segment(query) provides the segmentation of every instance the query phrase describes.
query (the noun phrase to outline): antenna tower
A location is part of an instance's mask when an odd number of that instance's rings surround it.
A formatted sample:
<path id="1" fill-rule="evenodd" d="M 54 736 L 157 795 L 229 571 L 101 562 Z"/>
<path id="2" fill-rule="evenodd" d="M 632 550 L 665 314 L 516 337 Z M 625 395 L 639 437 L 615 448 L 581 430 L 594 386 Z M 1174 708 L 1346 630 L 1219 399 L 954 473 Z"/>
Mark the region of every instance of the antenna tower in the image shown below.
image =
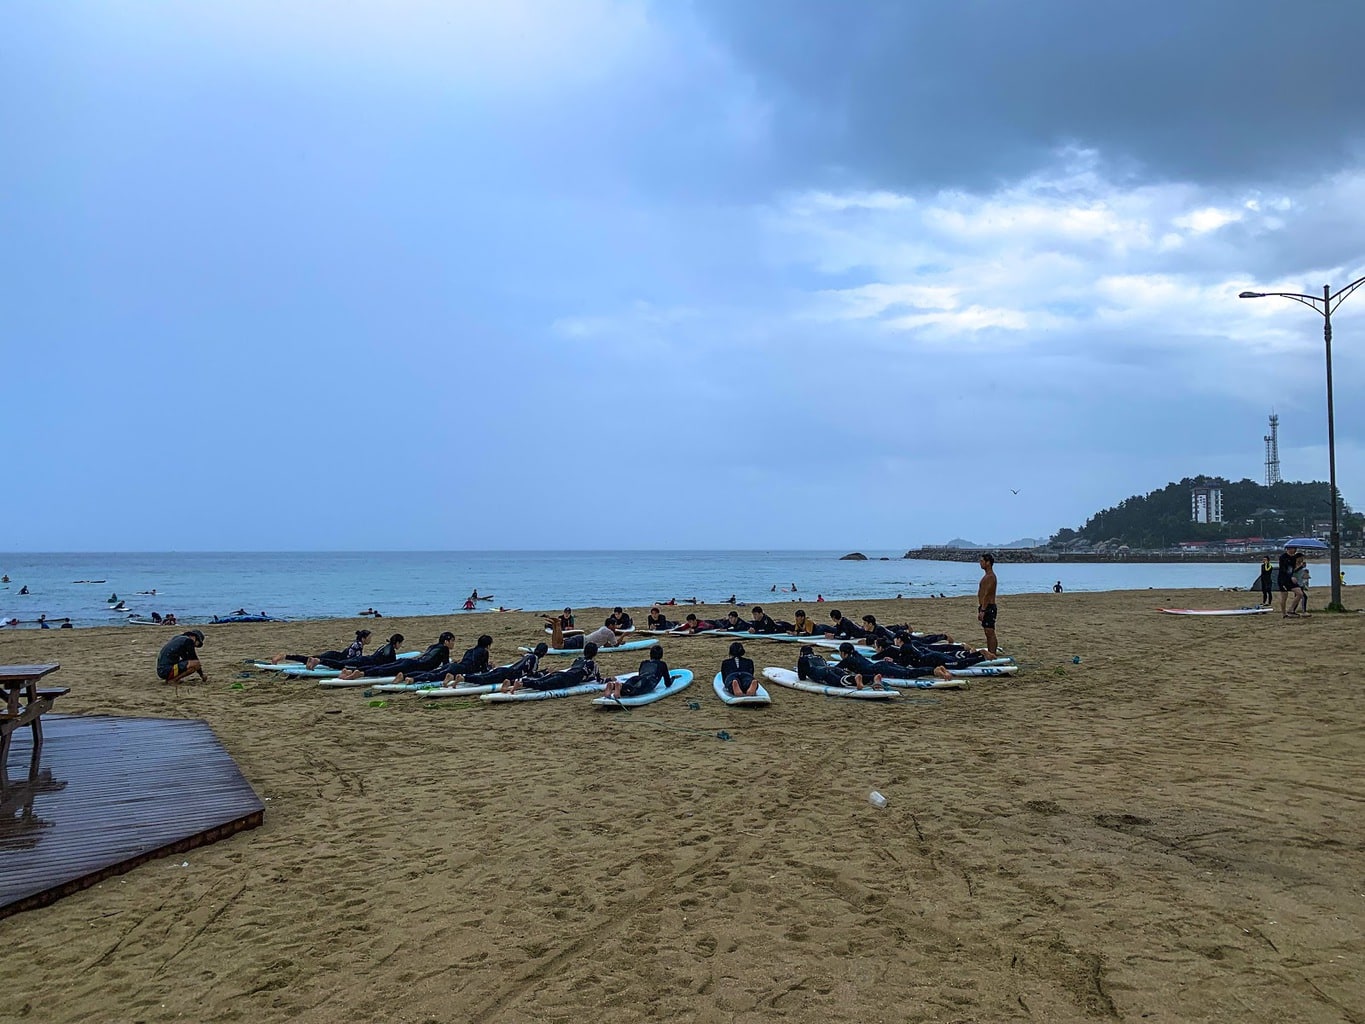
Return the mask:
<path id="1" fill-rule="evenodd" d="M 1272 413 L 1269 418 L 1270 433 L 1263 438 L 1265 445 L 1265 481 L 1267 488 L 1281 482 L 1280 466 L 1278 451 L 1278 414 Z"/>

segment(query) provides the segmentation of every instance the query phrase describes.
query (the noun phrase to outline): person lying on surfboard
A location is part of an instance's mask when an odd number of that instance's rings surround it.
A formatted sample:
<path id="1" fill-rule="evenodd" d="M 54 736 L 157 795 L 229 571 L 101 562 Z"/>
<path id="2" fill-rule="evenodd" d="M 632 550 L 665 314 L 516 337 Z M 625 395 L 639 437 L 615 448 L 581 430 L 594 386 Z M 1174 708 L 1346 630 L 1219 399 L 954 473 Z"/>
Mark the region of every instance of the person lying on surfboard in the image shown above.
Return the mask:
<path id="1" fill-rule="evenodd" d="M 725 622 L 715 622 L 698 618 L 694 613 L 689 613 L 683 622 L 674 628 L 674 632 L 683 633 L 695 633 L 724 628 Z"/>
<path id="2" fill-rule="evenodd" d="M 748 632 L 750 623 L 742 619 L 737 612 L 733 610 L 727 613 L 725 620 L 719 623 L 715 628 L 721 630 L 735 632 Z"/>
<path id="3" fill-rule="evenodd" d="M 745 649 L 742 643 L 736 641 L 730 645 L 729 656 L 721 663 L 720 672 L 725 689 L 733 696 L 753 696 L 757 694 L 759 683 L 756 677 L 753 661 L 745 656 Z"/>
<path id="4" fill-rule="evenodd" d="M 532 678 L 527 677 L 504 683 L 500 686 L 500 692 L 516 693 L 526 689 L 543 692 L 551 690 L 576 686 L 584 683 L 601 681 L 600 672 L 594 660 L 599 648 L 596 643 L 588 642 L 583 649 L 583 655 L 575 660 L 569 668 Z"/>
<path id="5" fill-rule="evenodd" d="M 822 656 L 816 654 L 813 646 L 803 645 L 800 649 L 796 668 L 798 679 L 832 687 L 863 689 L 861 681 L 855 681 L 852 677 L 830 665 Z"/>
<path id="6" fill-rule="evenodd" d="M 618 605 L 607 618 L 607 624 L 616 630 L 628 630 L 634 628 L 633 620 L 629 613 L 625 611 Z"/>
<path id="7" fill-rule="evenodd" d="M 455 638 L 453 633 L 446 631 L 440 634 L 437 642 L 431 645 L 418 657 L 410 659 L 399 659 L 362 668 L 352 667 L 343 669 L 339 678 L 343 680 L 353 680 L 363 678 L 387 678 L 394 677 L 400 672 L 406 672 L 410 675 L 423 672 L 428 672 L 442 667 L 449 662 L 449 657 Z"/>
<path id="8" fill-rule="evenodd" d="M 487 672 L 490 664 L 490 650 L 494 639 L 489 634 L 479 636 L 475 646 L 466 650 L 460 660 L 428 671 L 405 672 L 400 669 L 394 676 L 394 683 L 428 683 L 441 682 L 452 683 L 469 674 Z"/>
<path id="9" fill-rule="evenodd" d="M 676 624 L 670 623 L 657 604 L 650 609 L 647 618 L 647 629 L 653 631 L 673 629 Z"/>
<path id="10" fill-rule="evenodd" d="M 623 642 L 624 632 L 619 632 L 613 628 L 609 618 L 603 626 L 589 633 L 566 637 L 557 616 L 543 616 L 551 627 L 551 649 L 564 650 L 585 649 L 590 642 L 597 648 L 618 646 Z"/>
<path id="11" fill-rule="evenodd" d="M 839 609 L 832 609 L 829 614 L 833 627 L 831 635 L 841 639 L 863 639 L 866 635 L 866 631 L 850 619 L 843 616 Z"/>
<path id="12" fill-rule="evenodd" d="M 788 622 L 779 622 L 770 617 L 760 606 L 754 606 L 751 612 L 751 618 L 748 631 L 752 634 L 768 634 L 787 633 L 793 628 L 793 624 Z"/>
<path id="13" fill-rule="evenodd" d="M 462 677 L 451 673 L 442 680 L 446 686 L 453 686 L 461 683 L 466 686 L 480 686 L 497 685 L 500 689 L 516 680 L 536 677 L 542 674 L 539 668 L 540 659 L 548 653 L 549 645 L 543 641 L 536 645 L 533 652 L 524 655 L 514 663 L 490 669 L 484 672 L 468 674 Z"/>
<path id="14" fill-rule="evenodd" d="M 874 642 L 877 648 L 876 654 L 870 659 L 856 652 L 851 644 L 845 643 L 840 646 L 841 659 L 836 667 L 844 671 L 865 675 L 878 675 L 890 678 L 909 679 L 921 678 L 932 675 L 947 679 L 952 678 L 947 664 L 903 665 L 892 655 L 893 647 L 882 638 L 877 638 Z M 966 668 L 967 664 L 953 663 L 953 668 Z M 982 660 L 976 657 L 973 662 Z"/>
<path id="15" fill-rule="evenodd" d="M 965 668 L 985 660 L 985 652 L 962 649 L 938 649 L 920 646 L 912 639 L 903 635 L 897 637 L 896 642 L 890 643 L 879 637 L 873 641 L 876 651 L 875 660 L 890 660 L 902 666 L 913 668 L 931 668 L 940 665 L 950 668 Z"/>
<path id="16" fill-rule="evenodd" d="M 649 650 L 649 658 L 641 663 L 637 674 L 628 677 L 624 680 L 608 680 L 603 695 L 609 698 L 636 697 L 652 692 L 661 684 L 666 688 L 670 685 L 670 671 L 668 665 L 663 660 L 664 651 L 662 645 L 656 644 Z"/>
<path id="17" fill-rule="evenodd" d="M 278 664 L 287 661 L 304 663 L 307 668 L 314 669 L 322 661 L 341 662 L 362 657 L 364 653 L 364 646 L 372 634 L 368 629 L 356 630 L 354 641 L 343 651 L 328 650 L 317 655 L 309 656 L 281 652 L 270 657 L 271 664 Z"/>

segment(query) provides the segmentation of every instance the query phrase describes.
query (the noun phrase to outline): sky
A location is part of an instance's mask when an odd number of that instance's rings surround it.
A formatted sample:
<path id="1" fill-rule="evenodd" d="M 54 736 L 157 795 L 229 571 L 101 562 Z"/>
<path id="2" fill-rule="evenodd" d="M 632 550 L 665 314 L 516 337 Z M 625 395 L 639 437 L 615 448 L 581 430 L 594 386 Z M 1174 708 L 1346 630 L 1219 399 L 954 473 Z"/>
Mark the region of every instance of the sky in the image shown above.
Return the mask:
<path id="1" fill-rule="evenodd" d="M 674 0 L 654 3 L 619 0 L 201 0 L 193 4 L 13 0 L 0 8 L 0 429 L 5 445 L 0 551 L 154 550 L 800 548 L 893 551 L 959 537 L 987 544 L 1050 535 L 1126 498 L 1199 473 L 1263 480 L 1267 416 L 1277 412 L 1283 478 L 1327 479 L 1327 428 L 1322 318 L 1288 299 L 1238 300 L 1240 290 L 1319 293 L 1365 276 L 1365 114 L 1355 77 L 1365 6 L 1309 0 L 1161 0 L 1143 5 L 1001 0 Z M 1333 319 L 1337 470 L 1344 499 L 1365 507 L 1365 295 L 1346 300 Z"/>

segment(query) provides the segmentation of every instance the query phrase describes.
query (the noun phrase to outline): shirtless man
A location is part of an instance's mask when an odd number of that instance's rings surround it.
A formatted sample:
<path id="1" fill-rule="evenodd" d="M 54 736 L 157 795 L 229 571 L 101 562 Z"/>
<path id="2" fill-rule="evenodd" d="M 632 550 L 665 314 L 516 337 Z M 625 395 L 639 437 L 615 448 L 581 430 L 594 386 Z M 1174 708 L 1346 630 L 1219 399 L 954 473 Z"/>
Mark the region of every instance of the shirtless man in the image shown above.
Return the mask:
<path id="1" fill-rule="evenodd" d="M 997 615 L 997 578 L 994 572 L 994 558 L 992 554 L 986 553 L 981 555 L 979 562 L 983 575 L 978 588 L 978 619 L 982 626 L 986 641 L 986 648 L 991 658 L 997 657 L 996 619 Z"/>

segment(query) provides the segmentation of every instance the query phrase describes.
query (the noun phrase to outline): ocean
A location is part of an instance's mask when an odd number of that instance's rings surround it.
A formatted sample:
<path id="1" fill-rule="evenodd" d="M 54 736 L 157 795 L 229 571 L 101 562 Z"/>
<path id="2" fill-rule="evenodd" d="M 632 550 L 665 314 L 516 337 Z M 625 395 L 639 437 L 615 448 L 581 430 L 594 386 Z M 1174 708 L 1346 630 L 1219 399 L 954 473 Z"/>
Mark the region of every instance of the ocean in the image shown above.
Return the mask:
<path id="1" fill-rule="evenodd" d="M 71 619 L 76 627 L 117 625 L 129 615 L 174 612 L 182 622 L 201 621 L 242 608 L 288 619 L 353 616 L 372 607 L 387 616 L 444 614 L 458 611 L 473 589 L 495 599 L 479 603 L 480 611 L 502 606 L 532 610 L 621 605 L 635 610 L 671 598 L 717 603 L 735 595 L 741 604 L 803 600 L 841 601 L 974 594 L 981 572 L 975 563 L 905 560 L 896 552 L 867 552 L 869 561 L 839 561 L 840 551 L 459 551 L 453 552 L 72 553 L 0 554 L 0 571 L 11 579 L 0 587 L 0 620 Z M 1002 564 L 997 567 L 1000 594 L 1049 591 L 1059 578 L 1067 591 L 1248 587 L 1258 572 L 1256 559 L 1245 563 L 1119 564 Z M 117 593 L 126 610 L 113 614 L 106 599 Z"/>

